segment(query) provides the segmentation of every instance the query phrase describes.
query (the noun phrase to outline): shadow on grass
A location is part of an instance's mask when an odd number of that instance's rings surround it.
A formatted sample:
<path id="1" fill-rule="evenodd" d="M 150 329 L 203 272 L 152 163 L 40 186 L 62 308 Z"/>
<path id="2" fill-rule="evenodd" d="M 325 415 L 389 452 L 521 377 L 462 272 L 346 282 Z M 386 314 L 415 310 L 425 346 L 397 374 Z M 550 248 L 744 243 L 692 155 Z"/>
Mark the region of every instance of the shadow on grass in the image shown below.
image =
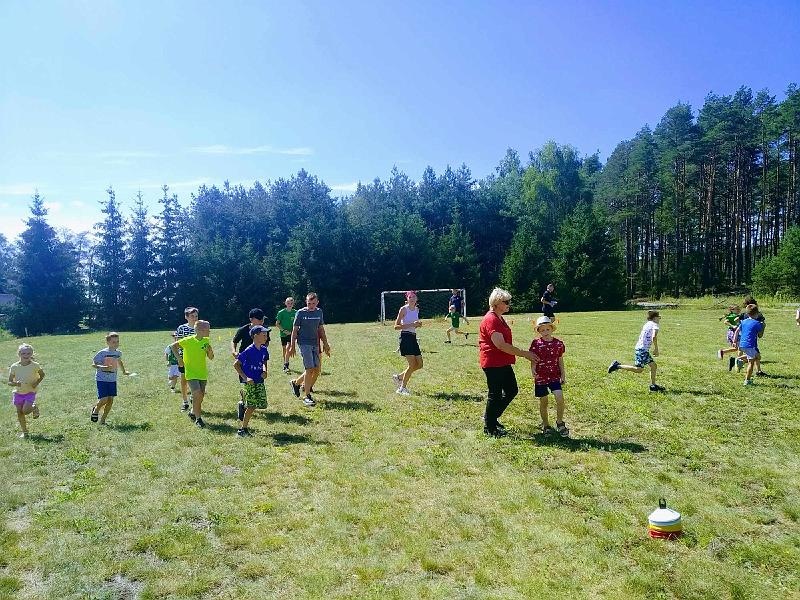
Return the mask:
<path id="1" fill-rule="evenodd" d="M 573 452 L 577 451 L 600 450 L 610 452 L 626 452 L 637 453 L 646 452 L 647 448 L 639 443 L 631 442 L 617 442 L 592 438 L 574 438 L 576 437 L 565 438 L 555 435 L 545 435 L 541 433 L 533 434 L 532 439 L 537 445 L 559 447 Z"/>
<path id="2" fill-rule="evenodd" d="M 306 425 L 312 421 L 308 418 L 301 415 L 276 413 L 272 412 L 256 412 L 253 417 L 255 419 L 262 420 L 271 423 L 288 423 L 300 425 Z"/>
<path id="3" fill-rule="evenodd" d="M 328 442 L 316 440 L 306 435 L 298 435 L 283 433 L 275 433 L 269 435 L 273 440 L 275 446 L 284 446 L 294 444 L 303 444 L 326 445 L 329 443 Z"/>
<path id="4" fill-rule="evenodd" d="M 28 440 L 29 441 L 40 443 L 59 444 L 64 442 L 64 434 L 47 435 L 34 433 L 30 433 Z"/>
<path id="5" fill-rule="evenodd" d="M 452 401 L 457 402 L 461 401 L 468 402 L 481 402 L 485 399 L 483 395 L 477 394 L 472 394 L 457 392 L 439 392 L 432 394 L 425 394 L 426 397 L 441 401 Z"/>
<path id="6" fill-rule="evenodd" d="M 770 373 L 765 375 L 759 376 L 759 379 L 762 378 L 766 380 L 773 379 L 784 379 L 795 380 L 800 379 L 800 376 L 796 375 L 792 375 L 776 374 Z"/>
<path id="7" fill-rule="evenodd" d="M 706 396 L 713 395 L 719 393 L 718 391 L 712 390 L 687 389 L 679 388 L 671 388 L 671 387 L 662 392 L 657 392 L 660 394 L 672 395 L 679 394 L 686 394 L 698 396 Z M 656 398 L 658 397 L 655 392 L 653 394 Z"/>
<path id="8" fill-rule="evenodd" d="M 352 390 L 348 391 L 330 390 L 327 391 L 323 390 L 318 390 L 317 392 L 324 395 L 334 397 L 357 397 L 357 392 Z"/>
<path id="9" fill-rule="evenodd" d="M 118 431 L 124 433 L 135 431 L 148 431 L 152 429 L 152 425 L 150 422 L 134 423 L 120 423 L 112 422 L 105 425 L 107 429 Z"/>
<path id="10" fill-rule="evenodd" d="M 213 422 L 209 422 L 204 420 L 206 425 L 205 429 L 216 434 L 224 435 L 229 436 L 234 435 L 238 431 L 238 427 L 231 425 L 227 423 Z M 204 412 L 204 417 L 206 416 Z"/>
<path id="11" fill-rule="evenodd" d="M 372 402 L 352 401 L 324 401 L 323 406 L 326 409 L 349 411 L 356 411 L 375 412 L 379 410 Z"/>

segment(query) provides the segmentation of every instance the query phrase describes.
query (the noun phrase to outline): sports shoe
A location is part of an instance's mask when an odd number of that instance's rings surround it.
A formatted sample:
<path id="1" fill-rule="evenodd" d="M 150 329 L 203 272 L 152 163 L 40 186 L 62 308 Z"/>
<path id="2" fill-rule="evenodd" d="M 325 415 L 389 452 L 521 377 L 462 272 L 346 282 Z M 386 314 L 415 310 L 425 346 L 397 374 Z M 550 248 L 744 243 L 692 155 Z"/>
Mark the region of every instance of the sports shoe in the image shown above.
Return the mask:
<path id="1" fill-rule="evenodd" d="M 236 435 L 239 437 L 252 437 L 252 433 L 246 428 L 239 428 L 237 431 Z"/>
<path id="2" fill-rule="evenodd" d="M 176 393 L 177 391 L 175 387 L 171 386 L 170 385 L 170 389 L 172 393 Z"/>
<path id="3" fill-rule="evenodd" d="M 744 366 L 744 362 L 742 359 L 736 358 L 735 361 L 737 372 L 741 372 Z"/>
<path id="4" fill-rule="evenodd" d="M 445 344 L 449 344 L 453 343 L 449 340 L 444 341 Z"/>
<path id="5" fill-rule="evenodd" d="M 717 352 L 717 358 L 720 360 L 722 360 L 723 356 L 723 353 L 721 349 L 720 348 Z"/>
<path id="6" fill-rule="evenodd" d="M 194 414 L 190 412 L 188 415 L 191 421 L 196 422 L 197 418 Z"/>
<path id="7" fill-rule="evenodd" d="M 21 439 L 28 439 L 29 437 L 29 433 L 25 432 L 21 432 L 18 437 Z"/>
<path id="8" fill-rule="evenodd" d="M 734 367 L 736 362 L 736 358 L 733 356 L 732 355 L 729 359 L 728 368 L 729 372 L 730 370 L 731 372 Z"/>
<path id="9" fill-rule="evenodd" d="M 316 405 L 316 403 L 314 399 L 309 395 L 307 395 L 302 401 L 305 407 L 312 407 Z"/>
<path id="10" fill-rule="evenodd" d="M 541 433 L 544 435 L 549 435 L 554 434 L 557 432 L 556 431 L 552 426 L 543 424 L 539 427 L 541 427 Z"/>
<path id="11" fill-rule="evenodd" d="M 492 437 L 497 438 L 503 437 L 507 435 L 507 433 L 504 429 L 496 428 L 491 429 L 487 427 L 484 427 L 484 434 Z"/>
<path id="12" fill-rule="evenodd" d="M 609 366 L 607 371 L 609 374 L 619 369 L 620 368 L 620 364 L 619 362 L 615 360 Z"/>
<path id="13" fill-rule="evenodd" d="M 202 418 L 197 418 L 195 422 L 195 424 L 198 428 L 202 428 L 201 429 L 206 427 L 206 425 Z"/>
<path id="14" fill-rule="evenodd" d="M 410 390 L 406 387 L 402 386 L 396 390 L 396 393 L 402 395 L 406 396 L 410 396 L 411 394 Z"/>
<path id="15" fill-rule="evenodd" d="M 392 374 L 392 379 L 396 386 L 398 388 L 402 387 L 402 380 L 399 374 Z"/>
<path id="16" fill-rule="evenodd" d="M 190 406 L 188 402 L 189 401 L 185 402 L 184 402 L 181 408 L 181 411 L 184 412 L 188 410 L 189 410 Z"/>
<path id="17" fill-rule="evenodd" d="M 767 377 L 768 375 L 763 371 L 758 371 L 754 374 L 757 376 L 763 377 Z M 34 414 L 34 418 L 36 418 L 36 416 L 38 415 Z M 36 409 L 34 406 L 34 411 L 36 411 Z"/>
<path id="18" fill-rule="evenodd" d="M 556 425 L 556 429 L 560 436 L 563 437 L 569 437 L 570 432 L 565 423 L 566 422 L 557 422 Z"/>
<path id="19" fill-rule="evenodd" d="M 656 384 L 651 384 L 648 389 L 652 392 L 660 392 L 665 391 L 665 388 Z"/>
<path id="20" fill-rule="evenodd" d="M 290 380 L 290 385 L 292 389 L 293 394 L 298 398 L 300 397 L 300 387 L 294 380 Z"/>
<path id="21" fill-rule="evenodd" d="M 289 369 L 288 365 L 284 365 L 283 370 L 284 373 L 287 374 L 290 372 Z"/>
<path id="22" fill-rule="evenodd" d="M 32 418 L 35 419 L 39 418 L 40 414 L 40 410 L 36 404 L 34 404 L 32 408 Z M 760 371 L 759 373 L 756 374 L 760 374 Z"/>
<path id="23" fill-rule="evenodd" d="M 751 380 L 753 379 L 745 379 L 744 381 L 744 385 L 747 386 L 752 385 L 755 383 Z"/>
<path id="24" fill-rule="evenodd" d="M 91 411 L 90 418 L 91 422 L 97 422 L 99 418 L 99 413 L 94 410 Z"/>
<path id="25" fill-rule="evenodd" d="M 237 416 L 239 421 L 242 421 L 244 418 L 245 408 L 245 404 L 243 401 L 239 401 L 237 407 Z"/>

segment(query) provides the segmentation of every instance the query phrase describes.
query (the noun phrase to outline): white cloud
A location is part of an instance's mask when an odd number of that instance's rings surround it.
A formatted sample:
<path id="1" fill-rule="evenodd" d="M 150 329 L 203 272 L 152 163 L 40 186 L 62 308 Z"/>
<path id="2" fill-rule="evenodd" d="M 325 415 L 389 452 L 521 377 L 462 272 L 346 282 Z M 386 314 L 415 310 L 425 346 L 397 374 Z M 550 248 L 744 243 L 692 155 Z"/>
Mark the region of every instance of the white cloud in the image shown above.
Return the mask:
<path id="1" fill-rule="evenodd" d="M 62 207 L 62 203 L 58 202 L 44 202 L 44 206 L 49 213 L 57 213 L 61 211 Z"/>
<path id="2" fill-rule="evenodd" d="M 69 203 L 70 206 L 76 208 L 81 208 L 86 206 L 85 203 L 79 200 L 74 200 Z"/>
<path id="3" fill-rule="evenodd" d="M 35 183 L 17 183 L 13 184 L 0 184 L 0 195 L 21 196 L 32 196 L 36 190 L 40 186 Z"/>
<path id="4" fill-rule="evenodd" d="M 352 193 L 356 191 L 359 182 L 352 182 L 350 183 L 335 184 L 331 186 L 331 191 Z"/>
<path id="5" fill-rule="evenodd" d="M 282 148 L 275 148 L 268 145 L 264 145 L 252 147 L 233 147 L 219 144 L 205 146 L 193 147 L 188 150 L 193 153 L 217 155 L 248 155 L 264 153 L 294 156 L 307 156 L 313 154 L 313 149 L 306 147 Z"/>

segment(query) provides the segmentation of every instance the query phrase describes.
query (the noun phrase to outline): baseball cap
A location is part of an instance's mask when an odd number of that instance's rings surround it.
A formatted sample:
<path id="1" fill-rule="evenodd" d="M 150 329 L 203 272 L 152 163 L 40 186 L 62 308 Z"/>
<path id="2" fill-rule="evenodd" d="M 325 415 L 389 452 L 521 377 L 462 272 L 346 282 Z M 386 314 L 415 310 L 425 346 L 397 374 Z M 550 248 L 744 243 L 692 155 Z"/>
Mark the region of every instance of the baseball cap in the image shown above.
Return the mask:
<path id="1" fill-rule="evenodd" d="M 272 330 L 271 329 L 260 325 L 256 325 L 249 330 L 249 334 L 251 338 L 260 333 L 268 333 Z"/>

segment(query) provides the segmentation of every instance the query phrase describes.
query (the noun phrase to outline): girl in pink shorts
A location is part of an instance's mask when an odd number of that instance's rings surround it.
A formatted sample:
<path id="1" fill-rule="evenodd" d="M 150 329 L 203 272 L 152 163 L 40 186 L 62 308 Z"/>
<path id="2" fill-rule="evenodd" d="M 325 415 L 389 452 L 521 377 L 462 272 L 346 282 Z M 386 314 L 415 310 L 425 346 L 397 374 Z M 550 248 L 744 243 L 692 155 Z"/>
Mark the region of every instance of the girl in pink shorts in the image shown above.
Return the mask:
<path id="1" fill-rule="evenodd" d="M 27 438 L 28 434 L 26 415 L 31 414 L 34 419 L 39 417 L 39 409 L 35 401 L 37 388 L 45 375 L 39 364 L 33 360 L 33 347 L 28 344 L 21 344 L 18 349 L 19 361 L 10 366 L 9 370 L 8 385 L 15 389 L 12 394 L 12 400 L 17 412 L 17 416 L 22 432 L 20 437 Z"/>

